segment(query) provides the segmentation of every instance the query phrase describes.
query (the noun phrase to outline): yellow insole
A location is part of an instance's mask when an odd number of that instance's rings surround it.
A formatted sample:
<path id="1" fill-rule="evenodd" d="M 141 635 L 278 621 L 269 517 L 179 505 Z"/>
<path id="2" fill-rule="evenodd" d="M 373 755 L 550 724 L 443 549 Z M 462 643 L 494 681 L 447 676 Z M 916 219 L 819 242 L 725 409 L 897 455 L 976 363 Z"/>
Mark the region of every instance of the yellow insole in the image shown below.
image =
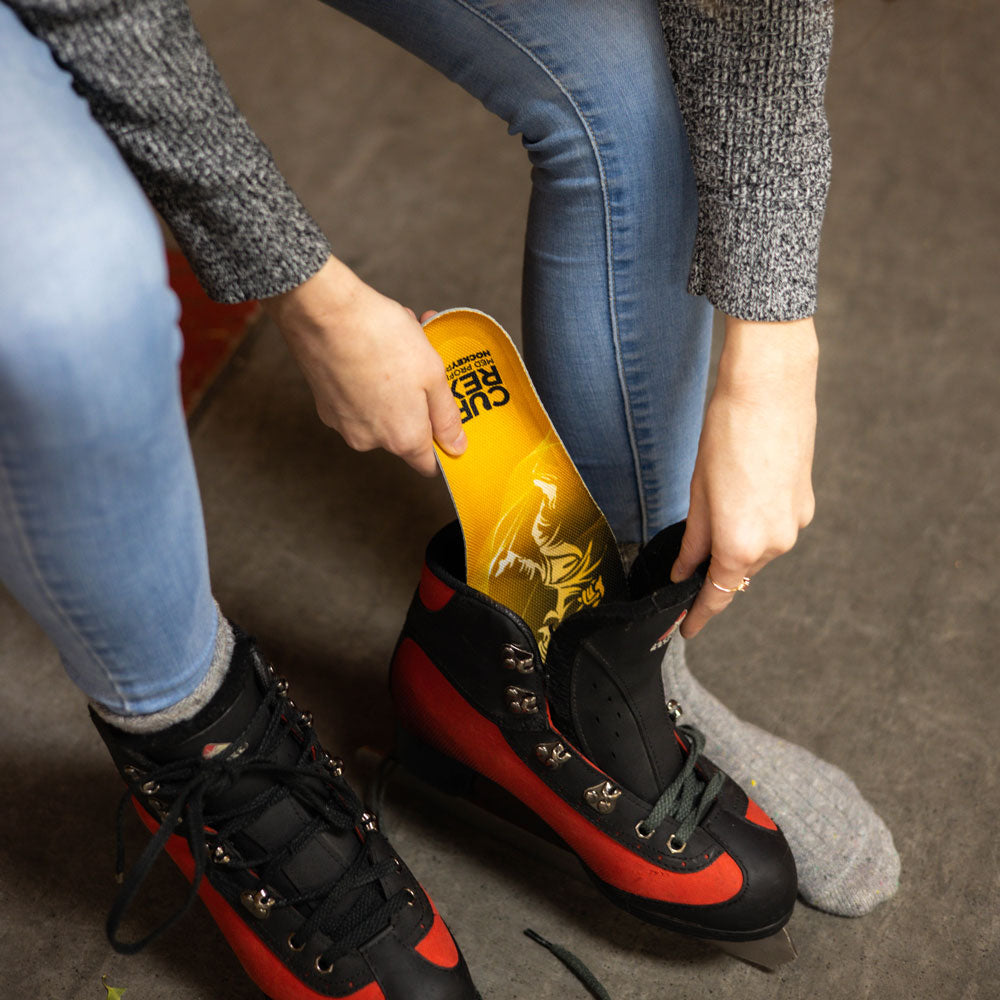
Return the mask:
<path id="1" fill-rule="evenodd" d="M 583 607 L 597 605 L 606 595 L 619 596 L 624 593 L 624 576 L 618 547 L 607 521 L 590 494 L 546 414 L 513 343 L 499 324 L 486 314 L 470 309 L 453 309 L 438 314 L 423 326 L 427 336 L 442 358 L 469 443 L 465 454 L 456 458 L 436 449 L 465 537 L 467 583 L 521 616 L 536 635 L 543 658 L 552 632 L 561 620 Z"/>

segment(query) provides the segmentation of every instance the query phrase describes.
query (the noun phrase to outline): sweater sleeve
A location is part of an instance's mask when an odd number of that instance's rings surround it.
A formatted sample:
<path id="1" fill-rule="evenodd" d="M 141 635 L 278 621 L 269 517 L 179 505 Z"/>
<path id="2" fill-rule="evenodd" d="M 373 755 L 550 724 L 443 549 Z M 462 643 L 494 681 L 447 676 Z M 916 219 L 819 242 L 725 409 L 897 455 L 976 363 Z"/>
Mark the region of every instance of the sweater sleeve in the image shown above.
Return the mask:
<path id="1" fill-rule="evenodd" d="M 151 200 L 167 222 L 208 293 L 218 301 L 231 302 L 275 295 L 299 284 L 318 270 L 330 253 L 328 241 L 282 177 L 268 151 L 236 107 L 198 33 L 184 0 L 6 0 L 20 15 L 27 28 L 48 44 L 57 62 L 71 73 L 75 87 L 88 101 L 95 118 L 110 136 Z"/>
<path id="2" fill-rule="evenodd" d="M 823 101 L 832 37 L 832 3 L 828 0 L 660 0 L 660 10 L 680 107 L 685 120 L 699 195 L 699 220 L 689 285 L 692 294 L 705 294 L 718 309 L 735 317 L 763 321 L 792 320 L 813 314 L 816 303 L 816 276 L 821 228 L 830 174 L 829 134 Z"/>

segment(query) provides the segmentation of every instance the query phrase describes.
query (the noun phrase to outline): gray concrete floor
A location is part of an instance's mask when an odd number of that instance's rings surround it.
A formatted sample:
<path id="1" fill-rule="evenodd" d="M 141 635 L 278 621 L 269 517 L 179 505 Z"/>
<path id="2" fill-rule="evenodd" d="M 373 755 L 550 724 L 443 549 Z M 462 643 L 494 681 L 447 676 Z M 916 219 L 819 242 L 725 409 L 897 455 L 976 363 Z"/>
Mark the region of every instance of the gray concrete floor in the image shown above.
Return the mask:
<path id="1" fill-rule="evenodd" d="M 393 837 L 449 919 L 486 998 L 584 998 L 583 990 L 549 955 L 520 936 L 528 925 L 581 953 L 618 1000 L 792 997 L 970 1000 L 997 996 L 1000 901 L 998 870 L 998 641 L 1000 472 L 997 338 L 1000 201 L 996 184 L 1000 9 L 981 0 L 911 0 L 890 4 L 838 3 L 838 33 L 829 98 L 836 162 L 823 250 L 820 326 L 823 339 L 815 526 L 690 651 L 700 678 L 747 718 L 807 745 L 848 770 L 892 828 L 904 863 L 900 895 L 866 919 L 838 919 L 800 906 L 791 924 L 802 957 L 771 975 L 611 911 L 593 891 L 454 823 L 401 822 Z M 237 98 L 343 256 L 373 284 L 417 308 L 473 304 L 517 328 L 520 257 L 529 172 L 520 145 L 471 99 L 408 56 L 315 2 L 199 3 L 195 12 Z M 259 635 L 332 746 L 345 748 L 389 735 L 384 669 L 428 535 L 451 515 L 446 491 L 381 454 L 355 455 L 315 420 L 309 395 L 272 329 L 259 327 L 193 425 L 217 595 L 231 616 Z M 137 958 L 117 957 L 103 939 L 103 918 L 113 894 L 113 815 L 119 784 L 46 638 L 9 598 L 0 593 L 0 655 L 7 720 L 0 729 L 0 982 L 7 996 L 96 999 L 104 973 L 133 1000 L 249 1000 L 257 996 L 203 911 Z M 152 905 L 169 906 L 181 887 L 166 864 L 149 889 Z"/>

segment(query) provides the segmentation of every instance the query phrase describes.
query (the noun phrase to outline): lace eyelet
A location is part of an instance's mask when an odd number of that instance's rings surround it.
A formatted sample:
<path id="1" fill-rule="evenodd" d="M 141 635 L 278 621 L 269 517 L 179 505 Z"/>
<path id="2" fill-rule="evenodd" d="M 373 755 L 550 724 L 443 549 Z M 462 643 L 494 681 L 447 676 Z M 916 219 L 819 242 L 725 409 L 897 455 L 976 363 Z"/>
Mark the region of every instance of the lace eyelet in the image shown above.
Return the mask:
<path id="1" fill-rule="evenodd" d="M 407 899 L 406 905 L 411 907 L 416 905 L 417 896 L 414 890 L 410 888 L 404 888 L 404 894 L 406 895 Z"/>
<path id="2" fill-rule="evenodd" d="M 670 834 L 666 846 L 669 852 L 673 854 L 681 854 L 686 848 L 686 841 L 675 846 L 675 839 L 674 834 Z"/>
<path id="3" fill-rule="evenodd" d="M 314 963 L 315 970 L 321 975 L 329 975 L 333 970 L 334 966 L 333 962 L 324 963 L 321 956 L 317 956 Z"/>
<path id="4" fill-rule="evenodd" d="M 294 940 L 295 932 L 293 931 L 288 936 L 287 941 L 287 945 L 290 950 L 294 952 L 301 952 L 305 947 L 305 943 L 295 945 Z"/>
<path id="5" fill-rule="evenodd" d="M 502 645 L 501 654 L 501 661 L 504 668 L 524 674 L 534 673 L 533 655 L 528 651 L 512 643 Z"/>
<path id="6" fill-rule="evenodd" d="M 656 830 L 651 830 L 647 833 L 643 833 L 641 828 L 642 828 L 645 821 L 641 819 L 635 826 L 635 831 L 638 837 L 643 840 L 650 840 L 654 835 Z"/>
<path id="7" fill-rule="evenodd" d="M 240 899 L 249 912 L 259 919 L 264 920 L 269 916 L 271 909 L 275 906 L 277 899 L 265 886 L 255 891 L 249 889 L 241 893 Z"/>

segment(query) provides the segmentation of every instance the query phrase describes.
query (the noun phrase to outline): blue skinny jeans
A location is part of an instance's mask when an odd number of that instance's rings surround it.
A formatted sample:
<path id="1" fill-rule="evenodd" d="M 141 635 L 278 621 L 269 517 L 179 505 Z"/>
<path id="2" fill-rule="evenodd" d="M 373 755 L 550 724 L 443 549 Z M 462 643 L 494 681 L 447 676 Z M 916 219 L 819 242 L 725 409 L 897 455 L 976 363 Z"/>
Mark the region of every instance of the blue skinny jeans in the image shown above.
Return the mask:
<path id="1" fill-rule="evenodd" d="M 0 578 L 55 642 L 71 679 L 92 699 L 119 713 L 147 713 L 167 707 L 195 689 L 212 656 L 218 615 L 211 594 L 201 507 L 178 389 L 177 304 L 167 285 L 162 242 L 152 213 L 125 165 L 45 48 L 0 2 L 0 318 Z M 684 291 L 697 215 L 694 183 L 654 0 L 550 0 L 536 5 L 510 0 L 327 0 L 414 53 L 466 89 L 521 136 L 533 168 L 522 291 L 525 359 L 553 421 L 621 541 L 640 542 L 685 515 L 704 399 L 711 326 L 710 307 Z"/>

